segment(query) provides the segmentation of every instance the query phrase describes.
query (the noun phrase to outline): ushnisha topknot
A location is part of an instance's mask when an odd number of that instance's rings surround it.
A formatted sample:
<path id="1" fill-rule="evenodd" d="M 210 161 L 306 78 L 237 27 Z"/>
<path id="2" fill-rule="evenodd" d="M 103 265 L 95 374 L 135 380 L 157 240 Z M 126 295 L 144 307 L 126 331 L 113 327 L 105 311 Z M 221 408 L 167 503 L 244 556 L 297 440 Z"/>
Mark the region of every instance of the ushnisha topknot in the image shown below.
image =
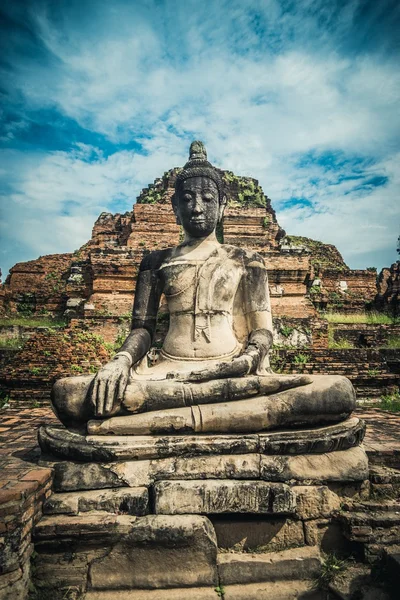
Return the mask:
<path id="1" fill-rule="evenodd" d="M 214 181 L 218 189 L 219 195 L 219 200 L 221 203 L 224 196 L 224 186 L 220 175 L 218 171 L 207 159 L 207 151 L 202 141 L 193 141 L 190 146 L 188 162 L 184 165 L 183 169 L 177 176 L 175 187 L 177 193 L 183 182 L 187 179 L 194 177 L 206 177 Z"/>

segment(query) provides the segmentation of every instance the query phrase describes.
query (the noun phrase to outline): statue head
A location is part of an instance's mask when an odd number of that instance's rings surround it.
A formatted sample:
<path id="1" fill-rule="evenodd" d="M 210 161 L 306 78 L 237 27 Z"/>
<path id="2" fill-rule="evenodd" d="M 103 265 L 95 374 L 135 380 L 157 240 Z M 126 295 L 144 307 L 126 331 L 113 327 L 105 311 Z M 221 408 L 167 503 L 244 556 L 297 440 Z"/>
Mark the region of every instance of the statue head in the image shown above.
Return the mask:
<path id="1" fill-rule="evenodd" d="M 173 208 L 178 222 L 191 237 L 199 238 L 207 236 L 214 231 L 223 214 L 226 202 L 222 179 L 217 169 L 208 162 L 204 144 L 198 140 L 191 143 L 189 158 L 182 171 L 178 174 L 175 186 L 175 193 L 172 199 Z"/>

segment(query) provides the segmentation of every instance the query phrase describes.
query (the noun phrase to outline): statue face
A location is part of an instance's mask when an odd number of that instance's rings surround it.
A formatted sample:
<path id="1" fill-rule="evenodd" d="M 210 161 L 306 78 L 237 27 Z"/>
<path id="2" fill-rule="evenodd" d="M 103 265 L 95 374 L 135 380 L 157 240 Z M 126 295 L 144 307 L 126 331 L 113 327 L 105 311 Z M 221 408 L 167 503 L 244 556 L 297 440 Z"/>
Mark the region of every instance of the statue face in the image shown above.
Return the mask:
<path id="1" fill-rule="evenodd" d="M 220 216 L 220 209 L 218 188 L 215 183 L 211 179 L 204 177 L 194 177 L 186 180 L 182 183 L 177 200 L 176 212 L 185 231 L 191 236 L 196 238 L 205 237 L 214 231 Z"/>

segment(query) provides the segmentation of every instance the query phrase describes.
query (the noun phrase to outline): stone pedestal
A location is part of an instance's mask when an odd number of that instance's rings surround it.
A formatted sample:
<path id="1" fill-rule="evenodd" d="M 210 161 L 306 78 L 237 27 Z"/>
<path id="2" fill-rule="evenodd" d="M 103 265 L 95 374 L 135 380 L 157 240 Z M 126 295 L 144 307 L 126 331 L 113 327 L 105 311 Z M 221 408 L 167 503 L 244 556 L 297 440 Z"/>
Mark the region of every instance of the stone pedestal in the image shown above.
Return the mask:
<path id="1" fill-rule="evenodd" d="M 43 453 L 41 463 L 54 469 L 54 493 L 44 504 L 44 516 L 35 530 L 36 568 L 36 587 L 74 589 L 89 600 L 125 600 L 134 589 L 135 598 L 163 600 L 186 597 L 189 587 L 191 599 L 216 598 L 218 593 L 227 599 L 276 598 L 320 598 L 311 584 L 320 570 L 320 551 L 336 549 L 340 532 L 333 518 L 346 497 L 364 498 L 368 476 L 367 458 L 361 444 L 365 427 L 359 419 L 352 417 L 341 423 L 323 427 L 243 435 L 133 436 L 80 435 L 55 426 L 42 427 L 39 438 Z"/>

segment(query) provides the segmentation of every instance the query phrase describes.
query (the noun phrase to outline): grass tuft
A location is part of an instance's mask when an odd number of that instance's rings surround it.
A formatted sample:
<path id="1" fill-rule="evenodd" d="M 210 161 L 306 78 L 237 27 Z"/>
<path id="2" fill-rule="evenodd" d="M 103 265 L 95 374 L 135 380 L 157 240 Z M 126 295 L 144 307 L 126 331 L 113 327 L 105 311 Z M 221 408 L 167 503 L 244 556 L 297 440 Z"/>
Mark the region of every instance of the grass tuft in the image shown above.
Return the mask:
<path id="1" fill-rule="evenodd" d="M 390 324 L 388 325 L 400 324 L 400 317 L 393 317 L 385 313 L 372 312 L 362 313 L 349 313 L 333 312 L 329 312 L 321 313 L 321 317 L 325 319 L 330 323 L 351 324 Z"/>
<path id="2" fill-rule="evenodd" d="M 335 579 L 340 577 L 345 572 L 348 567 L 348 561 L 339 558 L 334 554 L 328 554 L 322 561 L 321 570 L 319 575 L 315 581 L 316 586 L 323 590 L 327 590 L 329 586 Z"/>
<path id="3" fill-rule="evenodd" d="M 12 316 L 4 317 L 0 318 L 0 326 L 11 326 L 13 325 L 25 327 L 37 327 L 58 328 L 66 326 L 66 321 L 61 319 L 52 318 L 44 317 L 26 317 L 15 315 L 17 316 Z"/>

